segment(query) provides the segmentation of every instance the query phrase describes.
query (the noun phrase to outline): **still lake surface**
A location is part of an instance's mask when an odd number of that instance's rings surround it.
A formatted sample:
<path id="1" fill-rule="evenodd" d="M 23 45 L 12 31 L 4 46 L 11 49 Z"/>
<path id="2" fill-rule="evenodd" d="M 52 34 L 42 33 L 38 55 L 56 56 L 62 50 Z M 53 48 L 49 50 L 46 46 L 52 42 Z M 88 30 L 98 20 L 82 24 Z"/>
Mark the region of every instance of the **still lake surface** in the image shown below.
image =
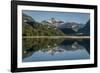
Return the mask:
<path id="1" fill-rule="evenodd" d="M 45 61 L 49 61 L 64 60 L 75 60 L 86 59 L 90 59 L 90 39 L 48 39 L 44 38 L 46 39 L 40 38 L 24 38 L 23 41 L 22 57 L 22 61 L 25 62 L 34 62 Z"/>

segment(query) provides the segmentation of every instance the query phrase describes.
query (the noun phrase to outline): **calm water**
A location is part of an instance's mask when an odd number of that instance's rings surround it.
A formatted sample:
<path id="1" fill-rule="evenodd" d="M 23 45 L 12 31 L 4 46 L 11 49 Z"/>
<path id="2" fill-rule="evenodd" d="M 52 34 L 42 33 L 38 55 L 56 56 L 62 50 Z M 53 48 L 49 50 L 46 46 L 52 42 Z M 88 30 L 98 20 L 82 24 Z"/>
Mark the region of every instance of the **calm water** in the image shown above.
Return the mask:
<path id="1" fill-rule="evenodd" d="M 79 39 L 75 40 L 71 39 L 70 40 L 64 39 L 42 39 L 44 38 L 38 39 L 40 38 L 36 39 L 36 38 L 34 39 L 30 38 L 32 39 L 27 38 L 29 39 L 23 39 L 23 53 L 22 57 L 23 56 L 22 60 L 23 62 L 27 62 L 42 61 L 48 61 L 63 60 L 74 60 L 85 59 L 89 59 L 90 57 L 90 40 L 88 39 L 83 39 L 77 40 Z"/>

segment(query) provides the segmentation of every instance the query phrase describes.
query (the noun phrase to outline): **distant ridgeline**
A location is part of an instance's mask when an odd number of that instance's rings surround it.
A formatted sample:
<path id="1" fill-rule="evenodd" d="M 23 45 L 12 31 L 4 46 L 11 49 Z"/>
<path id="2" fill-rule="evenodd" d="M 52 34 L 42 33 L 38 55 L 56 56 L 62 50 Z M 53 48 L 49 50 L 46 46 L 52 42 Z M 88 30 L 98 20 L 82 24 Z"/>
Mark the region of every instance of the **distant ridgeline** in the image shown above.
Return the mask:
<path id="1" fill-rule="evenodd" d="M 63 21 L 57 20 L 54 18 L 48 19 L 50 20 L 45 20 L 41 22 L 38 22 L 38 19 L 37 21 L 32 18 L 32 17 L 27 15 L 23 13 L 22 14 L 22 35 L 25 36 L 59 36 L 74 35 L 86 35 L 84 36 L 89 35 L 90 35 L 90 19 L 85 25 L 73 22 L 65 23 Z"/>

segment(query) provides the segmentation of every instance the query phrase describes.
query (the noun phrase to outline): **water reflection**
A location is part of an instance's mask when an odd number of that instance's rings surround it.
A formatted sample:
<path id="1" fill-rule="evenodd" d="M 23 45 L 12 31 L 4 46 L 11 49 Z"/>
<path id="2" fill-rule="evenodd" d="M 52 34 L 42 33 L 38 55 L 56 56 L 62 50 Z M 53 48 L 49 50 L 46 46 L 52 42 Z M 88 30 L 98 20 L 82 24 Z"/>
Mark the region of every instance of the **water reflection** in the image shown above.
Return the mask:
<path id="1" fill-rule="evenodd" d="M 89 53 L 90 55 L 90 43 L 89 39 L 78 39 L 80 40 L 71 39 L 67 40 L 69 39 L 50 39 L 44 38 L 46 39 L 42 38 L 24 38 L 23 41 L 23 49 L 22 54 L 23 60 L 22 58 L 23 62 L 27 62 L 42 61 L 47 61 L 62 60 L 68 60 L 83 59 L 88 59 L 90 58 Z"/>

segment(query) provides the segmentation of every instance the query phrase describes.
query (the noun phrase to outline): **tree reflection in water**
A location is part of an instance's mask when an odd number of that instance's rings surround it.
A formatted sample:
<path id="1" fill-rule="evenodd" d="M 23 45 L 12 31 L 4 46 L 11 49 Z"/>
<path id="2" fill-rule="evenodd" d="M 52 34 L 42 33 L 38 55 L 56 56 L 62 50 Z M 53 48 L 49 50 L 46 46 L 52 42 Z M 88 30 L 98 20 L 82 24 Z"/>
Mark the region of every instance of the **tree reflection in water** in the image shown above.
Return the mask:
<path id="1" fill-rule="evenodd" d="M 53 55 L 64 52 L 65 51 L 74 51 L 82 49 L 86 49 L 88 53 L 90 53 L 90 49 L 89 51 L 90 47 L 89 43 L 90 45 L 89 39 L 86 39 L 82 40 L 84 39 L 77 40 L 69 39 L 71 40 L 65 39 L 54 39 L 40 38 L 24 38 L 23 40 L 23 44 L 22 55 L 23 59 L 29 57 L 35 53 L 36 52 L 41 52 L 49 54 L 53 56 Z"/>
<path id="2" fill-rule="evenodd" d="M 23 58 L 27 57 L 31 55 L 35 52 L 39 51 L 43 52 L 47 52 L 48 50 L 48 53 L 51 52 L 52 56 L 54 51 L 56 52 L 57 51 L 61 51 L 56 49 L 57 48 L 53 48 L 57 46 L 65 39 L 53 39 L 41 38 L 43 39 L 39 38 L 26 38 L 28 39 L 24 38 L 23 41 Z"/>

